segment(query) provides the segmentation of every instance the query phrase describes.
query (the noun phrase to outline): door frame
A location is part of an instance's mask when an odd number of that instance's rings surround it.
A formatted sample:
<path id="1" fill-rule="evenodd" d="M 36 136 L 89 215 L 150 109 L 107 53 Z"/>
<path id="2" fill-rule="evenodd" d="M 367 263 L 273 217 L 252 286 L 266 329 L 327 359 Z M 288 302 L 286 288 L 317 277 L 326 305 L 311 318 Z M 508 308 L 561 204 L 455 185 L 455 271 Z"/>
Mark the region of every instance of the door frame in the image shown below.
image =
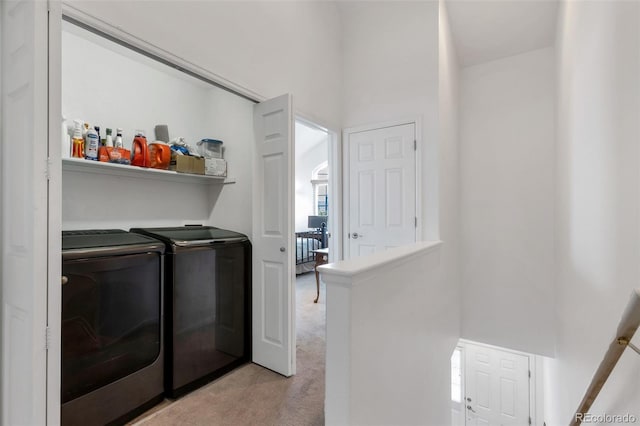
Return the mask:
<path id="1" fill-rule="evenodd" d="M 48 116 L 49 126 L 48 147 L 49 165 L 48 236 L 47 332 L 47 362 L 46 417 L 47 425 L 60 425 L 61 417 L 61 316 L 62 298 L 61 281 L 62 270 L 61 259 L 62 199 L 61 130 L 62 109 L 61 100 L 62 80 L 61 45 L 62 31 L 62 7 L 61 2 L 49 2 L 48 31 Z"/>
<path id="2" fill-rule="evenodd" d="M 61 206 L 62 200 L 62 169 L 60 157 L 61 151 L 60 141 L 61 129 L 60 124 L 61 106 L 55 103 L 60 99 L 61 83 L 61 41 L 62 21 L 67 20 L 138 52 L 164 63 L 177 66 L 186 73 L 257 103 L 264 101 L 266 97 L 222 77 L 200 66 L 133 35 L 95 16 L 84 12 L 65 2 L 49 2 L 48 36 L 49 40 L 49 79 L 50 87 L 48 104 L 49 134 L 49 172 L 50 180 L 48 234 L 48 275 L 46 308 L 48 321 L 47 338 L 49 349 L 47 356 L 46 384 L 46 421 L 48 425 L 58 425 L 60 421 L 61 340 L 60 319 L 61 312 L 60 265 L 62 220 Z M 295 314 L 295 297 L 293 297 L 290 314 Z M 292 348 L 293 364 L 295 369 L 296 347 Z M 294 116 L 304 116 L 293 110 Z M 294 156 L 294 151 L 289 154 Z M 336 133 L 328 128 L 330 132 Z"/>
<path id="3" fill-rule="evenodd" d="M 463 380 L 463 398 L 465 397 L 464 392 L 466 388 L 466 345 L 470 344 L 509 353 L 527 357 L 529 361 L 530 380 L 529 381 L 529 415 L 531 419 L 531 425 L 536 426 L 543 426 L 544 422 L 544 402 L 543 387 L 544 383 L 543 378 L 543 362 L 541 357 L 534 354 L 484 343 L 464 339 L 460 339 L 456 347 L 461 349 L 461 368 Z M 466 414 L 464 417 L 466 422 Z"/>
<path id="4" fill-rule="evenodd" d="M 349 226 L 350 175 L 349 140 L 349 135 L 357 133 L 410 124 L 414 124 L 414 138 L 416 142 L 415 159 L 415 216 L 417 219 L 417 225 L 415 228 L 415 242 L 422 241 L 422 231 L 423 227 L 422 220 L 422 154 L 423 150 L 422 135 L 422 120 L 420 116 L 415 116 L 404 119 L 387 121 L 370 124 L 351 127 L 343 129 L 342 136 L 342 158 L 343 162 L 342 173 L 343 193 L 342 202 L 342 209 L 343 231 L 341 235 L 342 243 L 342 253 L 343 259 L 349 258 L 349 239 L 348 234 L 344 232 Z"/>
<path id="5" fill-rule="evenodd" d="M 10 88 L 15 96 L 26 100 L 26 108 L 33 112 L 29 146 L 34 156 L 21 159 L 30 165 L 24 168 L 27 178 L 21 189 L 30 193 L 14 203 L 6 203 L 2 201 L 0 234 L 4 237 L 0 251 L 0 299 L 2 303 L 0 310 L 0 413 L 0 423 L 15 421 L 38 423 L 47 422 L 47 374 L 48 332 L 47 321 L 48 303 L 47 294 L 50 278 L 48 243 L 50 187 L 50 175 L 49 149 L 51 124 L 48 119 L 48 39 L 49 11 L 46 2 L 15 2 L 11 4 L 4 2 L 0 5 L 0 22 L 5 23 L 5 15 L 13 14 L 16 22 L 21 16 L 25 18 L 25 34 L 14 33 L 21 39 L 5 39 L 5 33 L 0 34 L 0 67 L 2 78 L 0 85 L 2 112 L 0 127 L 3 133 L 17 123 L 7 123 L 4 107 Z M 6 61 L 7 46 L 25 54 L 27 65 L 34 67 L 22 82 L 22 87 L 5 86 L 5 75 L 9 80 L 14 73 L 7 72 L 11 63 Z M 16 224 L 15 235 L 5 235 L 7 221 L 12 218 L 12 212 L 20 213 L 29 209 L 33 211 Z M 31 268 L 29 275 L 24 281 L 15 280 L 17 266 Z M 0 164 L 0 172 L 7 173 L 4 164 Z M 12 384 L 19 384 L 21 389 L 8 388 Z M 4 145 L 1 152 L 8 151 Z"/>
<path id="6" fill-rule="evenodd" d="M 342 213 L 342 170 L 341 163 L 342 157 L 341 140 L 338 132 L 330 127 L 297 111 L 294 111 L 294 119 L 309 127 L 315 128 L 328 133 L 328 149 L 329 187 L 329 215 L 328 219 L 331 224 L 332 230 L 331 235 L 328 240 L 329 254 L 329 262 L 335 262 L 343 259 L 342 246 L 343 248 L 342 224 L 343 218 Z"/>
<path id="7" fill-rule="evenodd" d="M 170 66 L 178 66 L 180 70 L 194 77 L 249 100 L 257 103 L 267 100 L 268 98 L 208 70 L 130 33 L 117 26 L 103 20 L 97 16 L 86 13 L 67 2 L 63 1 L 61 7 L 61 20 L 71 20 L 72 23 L 122 45 L 136 52 Z"/>

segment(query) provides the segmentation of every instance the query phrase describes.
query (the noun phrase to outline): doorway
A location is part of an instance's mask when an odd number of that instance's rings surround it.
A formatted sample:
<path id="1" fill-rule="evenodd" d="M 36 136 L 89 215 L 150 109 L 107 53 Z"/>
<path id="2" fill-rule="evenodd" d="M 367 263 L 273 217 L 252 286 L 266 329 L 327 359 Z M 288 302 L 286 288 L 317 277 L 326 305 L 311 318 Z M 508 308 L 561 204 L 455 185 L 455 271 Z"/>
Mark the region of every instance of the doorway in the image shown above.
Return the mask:
<path id="1" fill-rule="evenodd" d="M 536 424 L 536 400 L 541 398 L 540 386 L 536 387 L 536 380 L 539 376 L 541 365 L 535 355 L 500 347 L 469 341 L 461 340 L 451 356 L 451 408 L 453 426 L 467 426 L 500 424 L 518 426 Z"/>
<path id="2" fill-rule="evenodd" d="M 312 122 L 297 117 L 295 121 L 294 203 L 295 269 L 295 305 L 291 308 L 295 310 L 297 345 L 297 362 L 299 374 L 312 374 L 316 372 L 322 376 L 325 368 L 325 339 L 326 317 L 325 290 L 315 269 L 318 264 L 328 262 L 330 257 L 334 258 L 333 246 L 335 221 L 333 213 L 335 208 L 334 176 L 330 151 L 333 140 L 330 131 Z M 318 376 L 317 381 L 324 393 L 323 377 Z"/>
<path id="3" fill-rule="evenodd" d="M 334 208 L 332 187 L 331 183 L 334 178 L 330 165 L 330 152 L 331 138 L 328 130 L 310 121 L 298 117 L 295 121 L 295 149 L 294 204 L 295 266 L 296 282 L 300 277 L 304 283 L 309 280 L 309 275 L 313 275 L 316 291 L 313 302 L 318 303 L 320 296 L 320 285 L 315 269 L 318 264 L 328 262 L 333 238 L 332 229 L 334 225 L 330 213 Z"/>

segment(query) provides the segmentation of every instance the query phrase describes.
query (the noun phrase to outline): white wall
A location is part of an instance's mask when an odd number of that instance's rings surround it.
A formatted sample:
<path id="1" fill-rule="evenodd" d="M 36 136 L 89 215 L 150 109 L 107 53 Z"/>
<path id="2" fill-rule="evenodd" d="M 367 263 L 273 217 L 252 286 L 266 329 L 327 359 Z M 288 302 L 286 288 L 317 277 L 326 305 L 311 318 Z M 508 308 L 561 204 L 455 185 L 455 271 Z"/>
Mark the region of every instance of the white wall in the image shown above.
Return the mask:
<path id="1" fill-rule="evenodd" d="M 414 330 L 415 338 L 429 346 L 429 358 L 424 362 L 430 364 L 429 379 L 417 395 L 428 396 L 421 399 L 425 415 L 420 422 L 432 424 L 448 424 L 450 420 L 449 398 L 450 376 L 450 357 L 459 336 L 460 328 L 459 282 L 456 270 L 457 260 L 458 197 L 457 138 L 457 62 L 445 13 L 437 2 L 353 2 L 339 5 L 343 13 L 344 83 L 344 128 L 412 117 L 420 117 L 422 126 L 422 211 L 423 239 L 432 240 L 442 238 L 445 243 L 438 249 L 438 260 L 420 282 L 426 288 L 413 290 L 418 295 L 425 291 L 438 296 L 422 299 L 422 313 L 418 320 L 423 325 Z M 385 422 L 385 401 L 369 388 L 367 405 L 374 408 L 369 414 L 361 413 L 360 421 Z M 412 381 L 405 377 L 397 377 L 394 385 L 399 389 L 412 386 Z M 395 423 L 411 423 L 409 412 L 404 418 L 397 412 Z M 414 400 L 407 396 L 407 404 Z"/>
<path id="2" fill-rule="evenodd" d="M 437 231 L 442 242 L 440 267 L 436 269 L 433 283 L 426 281 L 432 287 L 434 304 L 425 308 L 432 312 L 429 321 L 434 330 L 441 330 L 438 343 L 442 346 L 439 352 L 433 354 L 436 364 L 442 368 L 433 377 L 439 385 L 432 388 L 430 398 L 441 408 L 445 408 L 447 412 L 440 411 L 433 424 L 451 424 L 451 356 L 461 334 L 461 321 L 460 238 L 460 143 L 459 129 L 460 81 L 458 60 L 453 40 L 445 1 L 441 0 L 438 15 L 438 142 L 436 165 L 432 159 L 423 162 L 423 191 L 434 191 L 428 180 L 435 178 L 432 168 L 437 172 L 437 211 L 438 224 Z M 433 231 L 426 225 L 423 232 L 427 235 Z M 434 202 L 427 197 L 427 202 Z"/>
<path id="3" fill-rule="evenodd" d="M 211 118 L 208 113 L 210 92 L 220 93 L 222 90 L 159 63 L 71 24 L 64 22 L 62 36 L 62 112 L 73 127 L 72 120 L 78 118 L 92 125 L 101 125 L 101 138 L 106 138 L 106 127 L 113 129 L 113 139 L 117 127 L 123 128 L 123 139 L 126 148 L 130 148 L 136 130 L 143 130 L 149 142 L 155 141 L 154 128 L 155 124 L 168 124 L 171 137 L 183 136 L 190 144 L 206 137 L 217 137 L 215 128 L 210 125 Z"/>
<path id="4" fill-rule="evenodd" d="M 436 240 L 439 236 L 438 221 L 438 158 L 437 148 L 438 132 L 438 2 L 420 2 L 390 1 L 385 2 L 348 2 L 340 3 L 343 27 L 343 66 L 344 78 L 343 103 L 343 124 L 345 128 L 394 120 L 418 117 L 422 120 L 422 164 L 424 172 L 423 179 L 422 211 L 423 238 Z"/>
<path id="5" fill-rule="evenodd" d="M 209 114 L 212 118 L 211 125 L 224 143 L 225 148 L 224 156 L 227 161 L 228 176 L 237 182 L 229 185 L 209 185 L 209 224 L 217 227 L 234 230 L 252 236 L 252 185 L 254 150 L 254 142 L 253 126 L 247 123 L 253 123 L 253 107 L 244 99 L 231 94 L 220 97 L 220 93 L 210 92 Z"/>
<path id="6" fill-rule="evenodd" d="M 440 272 L 442 265 L 442 246 L 438 243 L 421 242 L 319 267 L 327 289 L 327 349 L 325 419 L 328 425 L 450 425 L 450 353 L 445 354 L 441 349 L 445 326 L 441 315 Z"/>
<path id="7" fill-rule="evenodd" d="M 554 221 L 554 198 L 555 120 L 554 113 L 555 93 L 554 48 L 547 48 L 461 69 L 461 120 L 460 124 L 461 200 L 463 315 L 462 336 L 467 339 L 544 355 L 554 355 Z"/>
<path id="8" fill-rule="evenodd" d="M 62 35 L 62 113 L 70 119 L 80 118 L 94 125 L 101 125 L 101 135 L 106 135 L 106 128 L 122 127 L 125 146 L 130 148 L 134 130 L 144 130 L 149 142 L 154 140 L 154 126 L 161 123 L 168 124 L 171 137 L 184 136 L 190 145 L 205 137 L 223 139 L 229 175 L 237 180 L 236 184 L 222 186 L 178 183 L 64 171 L 63 176 L 63 229 L 114 228 L 126 229 L 136 226 L 173 226 L 197 223 L 226 227 L 249 234 L 251 230 L 251 208 L 247 209 L 247 200 L 251 200 L 252 150 L 253 144 L 252 121 L 253 103 L 247 100 L 188 76 L 68 24 Z M 93 64 L 91 72 L 87 71 L 89 63 Z"/>
<path id="9" fill-rule="evenodd" d="M 295 231 L 304 231 L 308 229 L 308 215 L 314 215 L 314 205 L 313 188 L 311 180 L 313 170 L 323 163 L 328 161 L 328 134 L 327 138 L 319 142 L 300 156 L 296 155 L 295 174 Z M 296 140 L 296 144 L 300 141 Z"/>
<path id="10" fill-rule="evenodd" d="M 461 331 L 461 287 L 460 264 L 460 139 L 459 131 L 460 83 L 459 67 L 456 50 L 452 36 L 445 1 L 441 0 L 439 14 L 439 141 L 438 157 L 439 175 L 438 182 L 439 210 L 438 214 L 440 239 L 444 242 L 442 249 L 442 267 L 439 272 L 443 307 L 441 313 L 443 321 L 441 325 L 447 337 L 446 346 L 450 348 L 448 355 L 450 357 Z"/>
<path id="11" fill-rule="evenodd" d="M 640 6 L 637 2 L 563 2 L 558 31 L 558 125 L 556 245 L 557 249 L 556 279 L 557 283 L 557 358 L 547 361 L 547 425 L 554 426 L 568 423 L 615 333 L 617 325 L 632 289 L 640 286 L 639 258 L 640 252 L 639 181 L 640 99 Z M 640 418 L 640 393 L 638 387 L 640 360 L 636 354 L 627 350 L 592 408 L 591 413 L 633 414 Z"/>
<path id="12" fill-rule="evenodd" d="M 132 2 L 79 0 L 66 3 L 184 59 L 267 98 L 293 93 L 295 110 L 320 124 L 338 129 L 341 125 L 340 95 L 342 86 L 340 44 L 340 18 L 335 5 L 331 2 L 250 1 L 245 2 L 209 1 L 136 1 Z"/>

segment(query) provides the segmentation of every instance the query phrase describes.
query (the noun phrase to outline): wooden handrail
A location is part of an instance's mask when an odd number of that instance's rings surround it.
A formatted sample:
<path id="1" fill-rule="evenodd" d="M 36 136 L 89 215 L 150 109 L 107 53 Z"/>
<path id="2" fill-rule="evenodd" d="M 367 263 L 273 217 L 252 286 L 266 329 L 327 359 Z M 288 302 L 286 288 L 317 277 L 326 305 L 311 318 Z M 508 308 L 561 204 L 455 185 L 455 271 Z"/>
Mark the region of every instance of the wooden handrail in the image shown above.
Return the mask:
<path id="1" fill-rule="evenodd" d="M 588 412 L 622 355 L 627 346 L 632 346 L 630 343 L 636 331 L 640 326 L 640 288 L 633 291 L 619 324 L 616 336 L 610 345 L 591 382 L 578 408 L 570 422 L 570 426 L 577 426 L 581 424 L 583 416 Z"/>

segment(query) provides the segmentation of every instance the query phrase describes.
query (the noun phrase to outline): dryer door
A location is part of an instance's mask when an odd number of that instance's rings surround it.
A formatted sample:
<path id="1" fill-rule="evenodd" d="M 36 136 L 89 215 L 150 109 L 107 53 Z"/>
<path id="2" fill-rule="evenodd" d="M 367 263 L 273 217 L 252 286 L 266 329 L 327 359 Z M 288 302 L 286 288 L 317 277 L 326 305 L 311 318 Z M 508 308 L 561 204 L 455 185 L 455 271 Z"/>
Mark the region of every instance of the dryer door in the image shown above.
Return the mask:
<path id="1" fill-rule="evenodd" d="M 161 341 L 161 262 L 158 252 L 131 255 L 64 261 L 62 274 L 69 279 L 63 287 L 62 316 L 62 403 L 67 402 L 126 376 L 152 363 L 160 355 Z"/>

